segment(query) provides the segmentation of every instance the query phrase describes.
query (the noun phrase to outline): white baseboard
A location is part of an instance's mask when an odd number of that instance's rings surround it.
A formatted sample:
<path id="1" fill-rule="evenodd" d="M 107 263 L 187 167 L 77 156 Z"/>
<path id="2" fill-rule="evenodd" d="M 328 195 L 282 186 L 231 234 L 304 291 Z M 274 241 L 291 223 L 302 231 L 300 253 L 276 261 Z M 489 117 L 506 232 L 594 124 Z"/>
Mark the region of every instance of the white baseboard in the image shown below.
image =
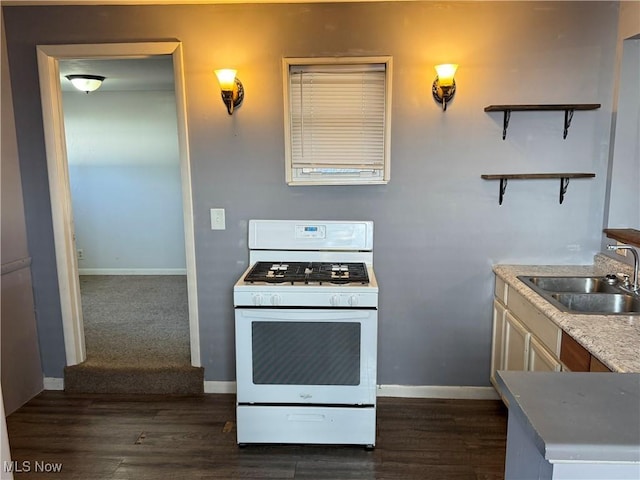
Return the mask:
<path id="1" fill-rule="evenodd" d="M 79 268 L 78 271 L 79 275 L 155 275 L 186 275 L 186 268 L 157 268 L 159 269 L 151 268 L 138 268 L 122 269 L 100 268 Z"/>
<path id="2" fill-rule="evenodd" d="M 53 390 L 60 391 L 64 390 L 64 379 L 62 378 L 48 377 L 44 377 L 43 384 L 44 390 Z"/>
<path id="3" fill-rule="evenodd" d="M 423 398 L 459 399 L 486 400 L 496 400 L 500 398 L 493 387 L 452 386 L 417 386 L 395 385 L 378 385 L 377 397 Z"/>
<path id="4" fill-rule="evenodd" d="M 204 381 L 204 393 L 232 394 L 236 393 L 236 381 Z"/>
<path id="5" fill-rule="evenodd" d="M 421 398 L 458 399 L 481 400 L 496 400 L 500 398 L 493 387 L 449 386 L 418 386 L 396 385 L 379 385 L 377 388 L 377 397 Z M 204 381 L 204 393 L 223 394 L 236 394 L 236 381 Z M 44 377 L 44 390 L 64 390 L 64 378 Z"/>
<path id="6" fill-rule="evenodd" d="M 379 385 L 377 389 L 377 397 L 423 398 L 462 399 L 485 400 L 496 400 L 500 398 L 493 387 L 450 386 L 416 386 L 394 385 Z M 232 394 L 236 392 L 236 382 L 230 381 L 225 382 L 213 381 L 204 381 L 204 393 L 217 393 Z"/>

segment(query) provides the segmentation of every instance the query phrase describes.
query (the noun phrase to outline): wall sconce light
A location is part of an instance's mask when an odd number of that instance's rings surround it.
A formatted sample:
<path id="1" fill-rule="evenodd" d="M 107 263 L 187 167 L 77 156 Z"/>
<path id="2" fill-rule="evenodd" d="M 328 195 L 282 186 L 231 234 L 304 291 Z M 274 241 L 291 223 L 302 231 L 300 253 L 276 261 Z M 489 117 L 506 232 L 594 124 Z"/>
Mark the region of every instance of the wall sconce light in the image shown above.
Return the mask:
<path id="1" fill-rule="evenodd" d="M 106 77 L 94 75 L 79 74 L 77 75 L 66 75 L 65 79 L 66 78 L 72 83 L 75 88 L 88 94 L 98 89 Z"/>
<path id="2" fill-rule="evenodd" d="M 241 106 L 244 96 L 244 89 L 242 84 L 236 77 L 236 70 L 230 69 L 215 70 L 221 90 L 222 99 L 227 108 L 228 114 L 232 115 L 235 108 Z"/>
<path id="3" fill-rule="evenodd" d="M 433 83 L 432 92 L 435 99 L 442 105 L 443 111 L 446 111 L 447 104 L 453 97 L 455 95 L 456 87 L 454 76 L 458 66 L 457 64 L 442 64 L 434 66 L 437 72 L 437 75 Z"/>

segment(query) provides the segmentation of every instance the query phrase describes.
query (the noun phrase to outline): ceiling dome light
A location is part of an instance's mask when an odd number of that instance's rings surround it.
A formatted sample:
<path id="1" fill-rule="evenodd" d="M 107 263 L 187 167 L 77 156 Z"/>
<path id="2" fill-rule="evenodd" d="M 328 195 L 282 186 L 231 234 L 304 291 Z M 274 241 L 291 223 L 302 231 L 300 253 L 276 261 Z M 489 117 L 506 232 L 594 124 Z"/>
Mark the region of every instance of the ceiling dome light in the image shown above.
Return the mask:
<path id="1" fill-rule="evenodd" d="M 66 75 L 66 78 L 72 83 L 75 88 L 88 94 L 90 92 L 97 90 L 105 79 L 106 77 L 102 76 L 92 75 L 86 75 L 82 74 L 80 75 Z"/>

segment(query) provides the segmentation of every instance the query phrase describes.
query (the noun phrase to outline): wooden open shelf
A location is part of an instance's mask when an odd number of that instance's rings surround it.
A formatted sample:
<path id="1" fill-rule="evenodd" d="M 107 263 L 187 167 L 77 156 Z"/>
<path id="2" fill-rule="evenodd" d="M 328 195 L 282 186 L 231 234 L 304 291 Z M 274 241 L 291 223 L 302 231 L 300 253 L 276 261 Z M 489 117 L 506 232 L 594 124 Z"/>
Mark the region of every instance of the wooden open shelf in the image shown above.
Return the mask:
<path id="1" fill-rule="evenodd" d="M 640 247 L 640 230 L 634 229 L 604 229 L 603 231 L 607 237 L 624 243 L 630 245 Z"/>
<path id="2" fill-rule="evenodd" d="M 564 111 L 564 122 L 563 139 L 566 139 L 573 116 L 574 111 L 579 110 L 592 110 L 600 108 L 602 104 L 519 104 L 507 104 L 503 105 L 490 105 L 484 108 L 484 112 L 504 112 L 503 121 L 503 132 L 502 139 L 505 140 L 510 118 L 511 111 Z"/>
<path id="3" fill-rule="evenodd" d="M 570 179 L 575 178 L 591 178 L 595 177 L 595 173 L 532 173 L 526 174 L 523 173 L 519 174 L 484 174 L 480 177 L 486 180 L 500 180 L 499 200 L 499 204 L 502 204 L 508 180 L 513 179 L 521 180 L 534 179 L 560 179 L 560 184 L 559 203 L 562 204 L 565 196 Z"/>

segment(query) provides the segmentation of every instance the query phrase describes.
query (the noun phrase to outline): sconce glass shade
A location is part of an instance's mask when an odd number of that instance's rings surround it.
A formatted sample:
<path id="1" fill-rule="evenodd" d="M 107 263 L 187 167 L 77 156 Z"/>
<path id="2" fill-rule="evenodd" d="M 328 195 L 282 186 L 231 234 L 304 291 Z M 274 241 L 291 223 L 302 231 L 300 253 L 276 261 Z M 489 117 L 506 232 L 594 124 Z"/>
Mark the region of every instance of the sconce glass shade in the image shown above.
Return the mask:
<path id="1" fill-rule="evenodd" d="M 75 88 L 88 94 L 98 89 L 102 84 L 106 77 L 102 76 L 92 75 L 86 75 L 82 74 L 80 75 L 66 75 L 65 79 L 66 78 L 72 83 Z"/>
<path id="2" fill-rule="evenodd" d="M 215 71 L 221 90 L 221 94 L 223 102 L 226 106 L 229 115 L 232 115 L 234 108 L 239 106 L 242 102 L 244 97 L 244 89 L 242 83 L 236 77 L 236 70 L 232 69 L 220 69 Z"/>
<path id="3" fill-rule="evenodd" d="M 456 71 L 458 67 L 458 64 L 441 64 L 435 66 L 440 86 L 449 86 L 453 85 L 454 81 L 454 76 Z"/>
<path id="4" fill-rule="evenodd" d="M 220 86 L 221 90 L 226 91 L 232 91 L 234 87 L 235 83 L 235 79 L 237 71 L 233 69 L 220 69 L 214 71 L 218 79 Z"/>
<path id="5" fill-rule="evenodd" d="M 432 86 L 432 92 L 433 96 L 442 106 L 443 111 L 446 111 L 447 103 L 454 97 L 456 90 L 456 84 L 454 78 L 455 73 L 458 67 L 458 64 L 441 64 L 435 66 L 437 74 Z"/>

